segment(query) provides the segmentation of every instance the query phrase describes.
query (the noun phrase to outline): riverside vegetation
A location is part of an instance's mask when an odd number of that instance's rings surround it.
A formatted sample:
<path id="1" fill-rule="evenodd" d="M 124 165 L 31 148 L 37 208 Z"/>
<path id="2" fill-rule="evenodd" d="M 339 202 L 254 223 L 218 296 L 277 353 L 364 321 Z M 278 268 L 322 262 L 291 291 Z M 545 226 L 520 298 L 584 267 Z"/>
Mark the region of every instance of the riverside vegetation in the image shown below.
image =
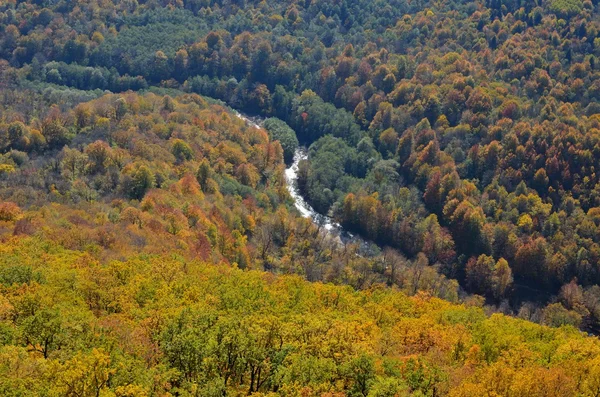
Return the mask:
<path id="1" fill-rule="evenodd" d="M 600 196 L 596 171 L 600 125 L 600 82 L 597 61 L 600 39 L 597 5 L 589 0 L 434 2 L 402 2 L 394 0 L 290 1 L 153 0 L 147 1 L 9 1 L 0 3 L 0 395 L 136 396 L 153 395 L 340 395 L 363 396 L 426 395 L 595 396 L 600 391 L 600 362 L 597 338 L 585 335 L 600 329 Z M 342 244 L 321 225 L 299 215 L 287 190 L 285 173 L 299 145 L 308 147 L 308 158 L 297 165 L 297 189 L 313 208 L 371 244 Z M 246 125 L 228 106 L 264 117 L 264 129 Z"/>

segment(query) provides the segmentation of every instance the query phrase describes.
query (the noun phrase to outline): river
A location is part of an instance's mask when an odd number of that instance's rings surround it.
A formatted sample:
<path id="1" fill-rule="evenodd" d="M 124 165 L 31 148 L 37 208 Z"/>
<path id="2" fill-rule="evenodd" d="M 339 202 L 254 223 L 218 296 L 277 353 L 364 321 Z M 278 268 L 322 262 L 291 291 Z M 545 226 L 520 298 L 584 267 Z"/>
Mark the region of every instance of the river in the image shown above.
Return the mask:
<path id="1" fill-rule="evenodd" d="M 290 167 L 286 168 L 285 173 L 287 188 L 294 201 L 294 205 L 303 217 L 310 218 L 316 223 L 322 226 L 330 233 L 343 235 L 348 233 L 349 237 L 354 237 L 344 230 L 340 224 L 334 221 L 329 216 L 323 215 L 314 210 L 310 204 L 306 201 L 299 191 L 297 183 L 298 177 L 299 163 L 304 160 L 308 160 L 307 150 L 303 147 L 299 147 L 295 152 L 293 162 Z"/>
<path id="2" fill-rule="evenodd" d="M 295 152 L 292 164 L 285 171 L 285 177 L 288 191 L 294 200 L 294 205 L 302 217 L 309 218 L 316 224 L 322 227 L 328 235 L 338 242 L 338 244 L 343 245 L 350 243 L 354 243 L 359 245 L 359 255 L 364 256 L 370 256 L 374 254 L 378 251 L 375 244 L 368 241 L 359 236 L 349 232 L 336 222 L 329 216 L 318 213 L 304 198 L 298 188 L 298 183 L 297 185 L 299 165 L 301 161 L 308 159 L 308 150 L 304 147 L 298 147 Z M 543 302 L 547 302 L 550 298 L 552 294 L 515 282 L 513 295 L 510 302 L 516 307 L 520 306 L 524 301 Z M 263 119 L 259 117 L 253 117 L 247 116 L 235 111 L 236 116 L 244 120 L 247 124 L 256 128 L 262 128 L 261 126 Z M 595 330 L 596 335 L 600 331 Z"/>
<path id="3" fill-rule="evenodd" d="M 302 217 L 309 218 L 316 224 L 323 228 L 327 233 L 341 244 L 354 243 L 358 243 L 361 247 L 366 248 L 369 244 L 364 240 L 358 236 L 345 230 L 340 224 L 336 222 L 329 216 L 317 212 L 304 198 L 300 192 L 297 185 L 299 165 L 301 161 L 308 159 L 308 153 L 307 149 L 303 147 L 298 147 L 295 152 L 292 164 L 285 170 L 285 176 L 287 188 L 294 201 L 294 205 Z M 261 126 L 263 119 L 256 117 L 247 116 L 235 111 L 236 116 L 246 122 L 247 124 L 256 128 L 262 128 Z"/>

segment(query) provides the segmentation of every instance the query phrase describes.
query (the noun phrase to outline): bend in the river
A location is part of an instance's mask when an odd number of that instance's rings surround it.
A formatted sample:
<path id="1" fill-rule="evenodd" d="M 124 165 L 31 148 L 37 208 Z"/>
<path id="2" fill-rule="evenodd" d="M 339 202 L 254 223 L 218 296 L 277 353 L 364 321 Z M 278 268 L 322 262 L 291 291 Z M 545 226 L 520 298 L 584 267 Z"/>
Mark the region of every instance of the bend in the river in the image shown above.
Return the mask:
<path id="1" fill-rule="evenodd" d="M 308 159 L 308 154 L 307 149 L 303 147 L 298 147 L 295 152 L 292 164 L 285 170 L 285 176 L 287 188 L 294 201 L 294 205 L 302 217 L 309 218 L 316 224 L 322 227 L 329 234 L 336 239 L 342 244 L 350 242 L 359 243 L 362 247 L 366 244 L 365 240 L 347 231 L 338 223 L 328 216 L 317 212 L 305 199 L 299 190 L 297 181 L 300 162 Z M 258 117 L 249 117 L 235 110 L 236 116 L 245 121 L 247 124 L 256 128 L 261 128 L 263 119 Z"/>

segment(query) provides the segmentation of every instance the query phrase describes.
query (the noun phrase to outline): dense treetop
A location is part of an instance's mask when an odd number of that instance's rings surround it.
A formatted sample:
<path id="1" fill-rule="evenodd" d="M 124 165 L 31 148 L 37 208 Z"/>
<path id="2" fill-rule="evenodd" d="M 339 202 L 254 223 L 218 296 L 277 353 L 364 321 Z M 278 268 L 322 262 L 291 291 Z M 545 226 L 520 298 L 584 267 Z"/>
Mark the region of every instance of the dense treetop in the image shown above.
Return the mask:
<path id="1" fill-rule="evenodd" d="M 6 1 L 0 3 L 0 248 L 8 253 L 0 258 L 0 370 L 7 375 L 3 390 L 24 394 L 116 395 L 230 393 L 346 393 L 350 395 L 438 394 L 467 395 L 596 395 L 596 344 L 570 328 L 552 330 L 490 312 L 502 312 L 551 326 L 573 326 L 597 333 L 600 321 L 600 180 L 596 172 L 600 150 L 600 25 L 596 0 L 507 1 L 275 0 Z M 299 144 L 308 147 L 308 160 L 300 162 L 298 187 L 311 206 L 377 245 L 344 244 L 294 211 L 283 174 Z M 266 117 L 262 129 L 248 126 L 227 107 Z M 312 292 L 301 310 L 288 303 L 298 287 Z M 351 334 L 358 338 L 350 352 L 328 340 Z M 323 310 L 332 301 L 322 291 L 355 303 Z M 282 274 L 299 275 L 308 280 L 350 286 L 312 285 Z M 239 322 L 231 313 L 231 304 L 246 308 Z M 231 291 L 209 292 L 222 282 Z M 333 316 L 318 321 L 319 309 Z M 424 307 L 416 315 L 408 307 Z"/>
<path id="2" fill-rule="evenodd" d="M 313 395 L 330 394 L 356 396 L 510 395 L 521 396 L 595 395 L 600 381 L 599 343 L 571 327 L 551 328 L 497 314 L 488 318 L 479 307 L 451 304 L 423 293 L 411 298 L 399 292 L 379 286 L 358 293 L 347 287 L 309 283 L 296 276 L 280 276 L 187 260 L 171 255 L 143 255 L 101 263 L 85 252 L 68 250 L 36 237 L 9 240 L 1 246 L 0 313 L 0 390 L 3 395 L 62 395 L 105 396 L 188 395 L 211 396 L 252 394 Z"/>

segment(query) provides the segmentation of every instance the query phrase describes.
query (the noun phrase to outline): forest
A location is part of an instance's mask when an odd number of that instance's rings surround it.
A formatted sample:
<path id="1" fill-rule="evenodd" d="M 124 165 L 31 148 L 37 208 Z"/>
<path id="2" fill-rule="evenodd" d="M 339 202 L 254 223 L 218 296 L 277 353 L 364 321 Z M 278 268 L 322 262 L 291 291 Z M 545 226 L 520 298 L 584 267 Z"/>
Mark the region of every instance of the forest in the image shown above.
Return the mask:
<path id="1" fill-rule="evenodd" d="M 470 396 L 596 396 L 600 391 L 600 179 L 596 174 L 600 149 L 600 20 L 596 0 L 477 0 L 473 1 L 325 0 L 9 0 L 0 2 L 0 390 L 2 396 L 221 396 L 225 395 Z M 308 158 L 299 163 L 298 188 L 311 207 L 369 243 L 342 243 L 295 209 L 284 174 L 299 147 L 307 147 Z M 264 120 L 257 129 L 236 116 L 234 109 Z"/>

